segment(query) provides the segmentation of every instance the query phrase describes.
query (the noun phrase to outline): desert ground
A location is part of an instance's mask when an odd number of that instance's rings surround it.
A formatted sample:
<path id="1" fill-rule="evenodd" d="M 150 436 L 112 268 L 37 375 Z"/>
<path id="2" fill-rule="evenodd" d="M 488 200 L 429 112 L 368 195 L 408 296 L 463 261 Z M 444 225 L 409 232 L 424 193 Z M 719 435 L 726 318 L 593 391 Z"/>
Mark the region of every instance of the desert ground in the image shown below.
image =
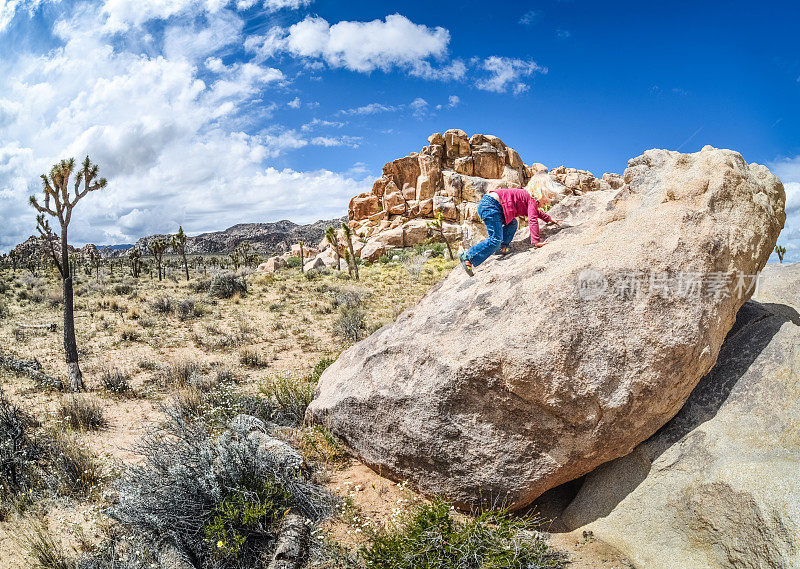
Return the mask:
<path id="1" fill-rule="evenodd" d="M 218 425 L 238 413 L 280 405 L 295 411 L 295 421 L 279 428 L 280 436 L 302 451 L 317 480 L 339 499 L 334 514 L 315 531 L 342 556 L 322 566 L 358 566 L 357 549 L 398 521 L 409 508 L 426 500 L 405 485 L 382 477 L 346 454 L 340 444 L 321 428 L 303 424 L 301 415 L 320 370 L 355 341 L 394 319 L 458 265 L 442 256 L 441 248 L 425 254 L 417 250 L 360 267 L 360 281 L 349 276 L 346 270 L 303 273 L 296 267 L 266 274 L 250 269 L 238 271 L 248 290 L 222 299 L 208 295 L 211 271 L 192 269 L 189 282 L 175 262 L 161 282 L 147 271 L 136 280 L 121 260 L 110 275 L 107 268 L 76 271 L 75 308 L 78 349 L 87 392 L 79 394 L 66 393 L 6 368 L 0 369 L 0 386 L 6 397 L 34 419 L 40 436 L 66 439 L 87 465 L 78 490 L 32 490 L 0 507 L 0 569 L 23 569 L 34 566 L 70 567 L 56 562 L 92 554 L 114 531 L 115 523 L 104 512 L 116 499 L 115 480 L 126 467 L 142 460 L 135 447 L 147 429 L 163 420 L 166 406 L 209 417 Z M 63 358 L 61 284 L 53 271 L 8 269 L 0 273 L 0 355 L 40 362 L 42 372 L 57 379 L 68 375 Z M 625 560 L 589 537 L 557 534 L 550 542 L 573 567 L 627 567 Z M 42 534 L 48 547 L 59 553 L 48 561 L 41 553 Z M 547 519 L 541 518 L 540 531 L 547 536 Z"/>

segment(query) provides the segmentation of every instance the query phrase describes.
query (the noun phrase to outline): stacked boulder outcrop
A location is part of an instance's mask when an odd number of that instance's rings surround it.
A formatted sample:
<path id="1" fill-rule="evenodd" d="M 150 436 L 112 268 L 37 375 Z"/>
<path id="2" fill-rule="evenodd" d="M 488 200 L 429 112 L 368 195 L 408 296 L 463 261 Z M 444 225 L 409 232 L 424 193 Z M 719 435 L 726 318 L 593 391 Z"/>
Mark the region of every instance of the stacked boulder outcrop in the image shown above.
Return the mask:
<path id="1" fill-rule="evenodd" d="M 371 191 L 362 193 L 351 199 L 348 210 L 349 224 L 354 234 L 354 253 L 361 259 L 373 261 L 391 249 L 414 246 L 431 238 L 427 223 L 442 214 L 444 235 L 452 244 L 470 245 L 486 234 L 477 212 L 478 201 L 487 193 L 498 188 L 523 188 L 537 172 L 548 172 L 548 168 L 539 162 L 526 166 L 518 153 L 496 136 L 475 134 L 469 138 L 463 130 L 451 129 L 442 134 L 435 133 L 428 137 L 428 144 L 419 151 L 387 163 L 383 167 L 382 176 L 375 181 Z M 592 173 L 561 166 L 551 171 L 554 179 L 562 185 L 563 195 L 580 195 L 589 191 L 619 188 L 623 184 L 619 174 L 604 174 L 602 179 L 595 178 Z M 320 252 L 328 249 L 329 245 L 324 242 L 320 244 Z"/>

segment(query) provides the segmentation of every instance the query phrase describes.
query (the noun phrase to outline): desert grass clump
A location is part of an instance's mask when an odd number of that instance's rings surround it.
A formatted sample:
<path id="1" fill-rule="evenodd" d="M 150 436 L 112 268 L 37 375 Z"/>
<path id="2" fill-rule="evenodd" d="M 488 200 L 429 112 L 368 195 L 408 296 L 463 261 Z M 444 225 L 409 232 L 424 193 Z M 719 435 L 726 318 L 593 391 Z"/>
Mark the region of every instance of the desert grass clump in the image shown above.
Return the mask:
<path id="1" fill-rule="evenodd" d="M 128 295 L 133 293 L 135 289 L 132 283 L 130 283 L 123 281 L 123 283 L 119 283 L 114 285 L 113 290 L 114 294 L 122 296 Z"/>
<path id="2" fill-rule="evenodd" d="M 7 319 L 10 315 L 10 310 L 8 304 L 4 298 L 0 298 L 0 321 Z"/>
<path id="3" fill-rule="evenodd" d="M 319 522 L 330 510 L 332 500 L 325 490 L 305 478 L 294 460 L 290 460 L 275 446 L 264 446 L 263 434 L 226 431 L 215 437 L 210 434 L 208 426 L 201 420 L 189 421 L 168 409 L 166 421 L 148 432 L 137 448 L 143 459 L 140 463 L 128 466 L 116 485 L 119 497 L 108 513 L 131 532 L 146 539 L 168 543 L 194 560 L 197 567 L 261 567 L 260 560 L 274 548 L 278 521 L 289 511 Z"/>
<path id="4" fill-rule="evenodd" d="M 191 318 L 201 317 L 205 314 L 205 310 L 202 304 L 198 303 L 191 299 L 187 299 L 176 302 L 174 306 L 174 311 L 181 321 Z"/>
<path id="5" fill-rule="evenodd" d="M 20 541 L 36 564 L 37 569 L 79 569 L 76 559 L 71 556 L 60 542 L 56 541 L 48 526 L 43 522 L 33 522 L 20 533 Z"/>
<path id="6" fill-rule="evenodd" d="M 83 430 L 99 430 L 108 426 L 108 422 L 104 414 L 103 407 L 96 401 L 87 397 L 72 396 L 62 402 L 58 410 L 59 417 L 69 426 L 74 429 Z"/>
<path id="7" fill-rule="evenodd" d="M 355 342 L 361 339 L 364 335 L 366 324 L 366 313 L 360 304 L 352 303 L 347 303 L 340 306 L 338 316 L 335 320 L 333 326 L 333 330 L 335 334 L 347 340 Z"/>
<path id="8" fill-rule="evenodd" d="M 62 433 L 56 433 L 52 438 L 49 444 L 49 458 L 46 470 L 55 476 L 59 483 L 59 493 L 70 496 L 87 497 L 102 486 L 105 479 L 105 471 L 102 465 L 92 451 L 73 437 Z"/>
<path id="9" fill-rule="evenodd" d="M 190 386 L 203 374 L 203 366 L 198 362 L 190 360 L 179 360 L 171 363 L 162 371 L 162 376 L 164 383 L 168 386 L 183 388 Z"/>
<path id="10" fill-rule="evenodd" d="M 562 566 L 562 561 L 535 532 L 536 520 L 524 517 L 514 517 L 504 510 L 486 512 L 476 517 L 461 521 L 454 518 L 448 503 L 435 499 L 432 503 L 416 505 L 398 526 L 374 536 L 369 544 L 360 551 L 367 569 L 415 569 L 419 568 L 456 569 L 551 569 Z"/>
<path id="11" fill-rule="evenodd" d="M 221 272 L 213 275 L 210 281 L 208 292 L 212 297 L 225 299 L 233 297 L 236 294 L 243 295 L 247 295 L 247 287 L 245 278 L 236 276 L 233 272 Z"/>
<path id="12" fill-rule="evenodd" d="M 349 456 L 345 449 L 331 433 L 325 427 L 317 425 L 294 431 L 292 439 L 308 462 L 320 463 L 333 468 L 338 468 L 345 465 L 349 462 Z"/>
<path id="13" fill-rule="evenodd" d="M 104 370 L 101 379 L 106 390 L 116 395 L 131 395 L 133 392 L 130 382 L 130 373 L 116 369 L 108 369 Z"/>
<path id="14" fill-rule="evenodd" d="M 245 347 L 239 353 L 239 360 L 242 365 L 253 368 L 261 368 L 269 366 L 273 358 L 271 355 L 268 355 L 257 349 L 250 347 Z"/>
<path id="15" fill-rule="evenodd" d="M 169 314 L 173 311 L 173 300 L 166 296 L 160 296 L 151 302 L 150 307 L 156 312 L 164 315 Z"/>

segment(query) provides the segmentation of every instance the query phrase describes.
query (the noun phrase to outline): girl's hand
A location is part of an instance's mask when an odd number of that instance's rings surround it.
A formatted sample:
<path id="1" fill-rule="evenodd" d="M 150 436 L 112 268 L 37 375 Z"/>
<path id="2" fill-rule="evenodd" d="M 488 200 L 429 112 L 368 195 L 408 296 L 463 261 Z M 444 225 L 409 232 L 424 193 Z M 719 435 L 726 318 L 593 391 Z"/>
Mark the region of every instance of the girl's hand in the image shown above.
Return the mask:
<path id="1" fill-rule="evenodd" d="M 564 221 L 564 219 L 557 219 L 551 218 L 550 224 L 559 225 L 560 223 Z"/>

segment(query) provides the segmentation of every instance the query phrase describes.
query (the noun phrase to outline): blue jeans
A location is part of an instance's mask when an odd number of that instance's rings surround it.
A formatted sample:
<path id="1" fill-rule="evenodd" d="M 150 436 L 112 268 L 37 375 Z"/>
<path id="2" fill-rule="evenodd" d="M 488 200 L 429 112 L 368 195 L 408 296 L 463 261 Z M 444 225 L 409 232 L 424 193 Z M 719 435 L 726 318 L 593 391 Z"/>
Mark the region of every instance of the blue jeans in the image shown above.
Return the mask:
<path id="1" fill-rule="evenodd" d="M 495 199 L 485 194 L 478 205 L 478 214 L 484 223 L 488 233 L 488 238 L 473 246 L 466 252 L 466 256 L 474 266 L 479 265 L 503 246 L 509 246 L 517 230 L 517 220 L 513 219 L 510 223 L 504 224 L 504 216 L 501 204 Z"/>

